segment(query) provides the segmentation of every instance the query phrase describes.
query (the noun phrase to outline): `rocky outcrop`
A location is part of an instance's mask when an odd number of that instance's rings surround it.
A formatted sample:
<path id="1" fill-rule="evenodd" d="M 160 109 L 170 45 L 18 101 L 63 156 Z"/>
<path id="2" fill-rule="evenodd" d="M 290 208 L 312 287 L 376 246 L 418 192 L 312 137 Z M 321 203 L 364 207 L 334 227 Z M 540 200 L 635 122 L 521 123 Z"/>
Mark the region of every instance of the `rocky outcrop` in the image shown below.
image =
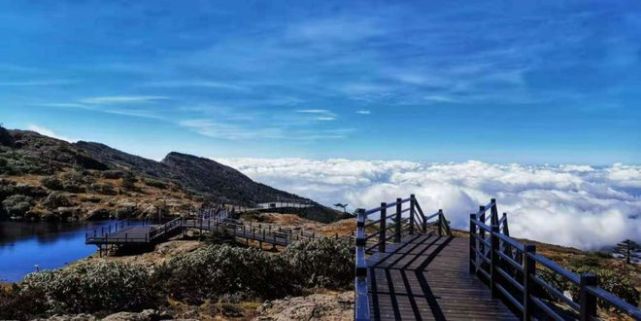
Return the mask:
<path id="1" fill-rule="evenodd" d="M 306 321 L 310 320 L 325 321 L 332 321 L 353 320 L 353 312 L 354 294 L 352 290 L 348 292 L 334 292 L 315 294 L 302 297 L 295 297 L 272 301 L 267 301 L 258 309 L 258 316 L 253 320 L 260 321 Z"/>
<path id="2" fill-rule="evenodd" d="M 199 321 L 196 319 L 175 319 L 169 314 L 155 310 L 150 309 L 140 312 L 120 312 L 109 315 L 101 319 L 89 314 L 67 315 L 58 315 L 45 319 L 35 319 L 32 321 L 159 321 L 163 320 L 170 321 Z"/>

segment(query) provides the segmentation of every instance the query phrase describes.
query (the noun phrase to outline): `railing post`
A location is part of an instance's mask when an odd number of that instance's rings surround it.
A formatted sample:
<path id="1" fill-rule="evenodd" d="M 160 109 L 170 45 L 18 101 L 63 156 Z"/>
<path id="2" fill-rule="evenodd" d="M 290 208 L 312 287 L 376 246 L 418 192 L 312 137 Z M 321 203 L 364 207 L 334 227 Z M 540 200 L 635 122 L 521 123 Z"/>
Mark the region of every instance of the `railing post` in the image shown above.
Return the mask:
<path id="1" fill-rule="evenodd" d="M 414 214 L 415 216 L 414 210 L 415 212 L 414 204 L 415 200 L 415 196 L 416 195 L 412 194 L 410 196 L 410 218 L 409 222 L 410 222 L 409 230 L 409 234 L 412 235 L 414 234 L 414 227 L 415 221 Z"/>
<path id="2" fill-rule="evenodd" d="M 387 214 L 386 213 L 387 203 L 383 202 L 384 203 L 381 203 L 380 219 L 379 242 L 379 252 L 383 253 L 385 252 L 386 244 L 386 218 Z"/>
<path id="3" fill-rule="evenodd" d="M 580 321 L 590 321 L 597 316 L 597 298 L 587 290 L 587 287 L 592 286 L 597 286 L 598 280 L 596 275 L 592 273 L 584 273 L 580 275 L 580 296 L 579 300 L 580 306 Z"/>
<path id="4" fill-rule="evenodd" d="M 490 270 L 491 272 L 491 293 L 494 298 L 498 297 L 498 291 L 497 284 L 499 280 L 499 275 L 498 271 L 499 267 L 499 254 L 498 256 L 500 242 L 498 236 L 499 230 L 499 226 L 496 224 L 492 224 L 491 229 L 491 233 L 490 237 L 491 243 L 491 256 L 490 254 L 491 262 Z"/>
<path id="5" fill-rule="evenodd" d="M 469 273 L 473 275 L 476 271 L 476 265 L 478 261 L 476 249 L 476 245 L 477 241 L 476 240 L 477 236 L 476 235 L 476 224 L 474 223 L 476 220 L 476 214 L 470 214 L 469 240 L 470 245 L 469 252 Z"/>
<path id="6" fill-rule="evenodd" d="M 397 198 L 396 202 L 396 206 L 395 227 L 395 235 L 394 239 L 395 243 L 400 243 L 401 241 L 401 218 L 402 204 L 402 200 L 401 198 Z"/>
<path id="7" fill-rule="evenodd" d="M 444 217 L 442 211 L 442 209 L 439 209 L 438 212 L 438 231 L 439 237 L 443 236 L 444 224 Z"/>
<path id="8" fill-rule="evenodd" d="M 523 280 L 522 280 L 524 289 L 523 294 L 523 321 L 529 321 L 533 319 L 535 306 L 531 298 L 536 293 L 535 288 L 536 284 L 533 279 L 536 273 L 536 261 L 531 257 L 536 254 L 536 246 L 529 244 L 524 245 L 523 262 Z"/>
<path id="9" fill-rule="evenodd" d="M 496 199 L 492 198 L 494 199 L 491 199 L 491 203 L 492 205 L 490 211 L 491 209 L 491 224 L 498 224 L 498 211 L 496 203 Z"/>
<path id="10" fill-rule="evenodd" d="M 479 209 L 480 214 L 478 218 L 478 219 L 481 223 L 485 224 L 485 210 L 486 210 L 485 206 L 480 206 Z M 477 247 L 480 253 L 485 256 L 485 245 L 483 242 L 479 242 L 478 247 Z M 485 231 L 483 228 L 479 228 L 479 237 L 481 240 L 485 240 Z M 479 262 L 478 261 L 479 265 L 483 264 L 483 261 Z"/>

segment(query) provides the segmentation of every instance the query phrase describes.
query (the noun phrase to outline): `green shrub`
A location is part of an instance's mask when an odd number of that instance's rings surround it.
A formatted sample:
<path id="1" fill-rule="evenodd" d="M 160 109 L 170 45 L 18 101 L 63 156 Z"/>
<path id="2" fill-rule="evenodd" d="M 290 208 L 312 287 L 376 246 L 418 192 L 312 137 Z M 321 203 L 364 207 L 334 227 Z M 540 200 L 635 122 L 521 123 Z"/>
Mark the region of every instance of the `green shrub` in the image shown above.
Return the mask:
<path id="1" fill-rule="evenodd" d="M 232 294 L 249 297 L 275 298 L 299 292 L 296 286 L 296 280 L 292 277 L 287 264 L 280 256 L 264 252 L 260 250 L 234 247 L 226 245 L 212 245 L 177 257 L 157 269 L 154 277 L 155 283 L 173 297 L 195 303 L 200 303 L 207 299 L 214 299 L 221 295 Z"/>
<path id="2" fill-rule="evenodd" d="M 127 172 L 122 178 L 122 187 L 127 190 L 134 190 L 135 188 L 135 184 L 137 181 L 136 177 L 130 172 Z"/>
<path id="3" fill-rule="evenodd" d="M 64 173 L 61 178 L 63 185 L 63 190 L 74 193 L 82 193 L 86 191 L 86 186 L 87 186 L 95 182 L 95 178 L 93 176 L 81 169 L 75 169 L 71 171 Z"/>
<path id="4" fill-rule="evenodd" d="M 113 195 L 117 194 L 117 193 L 112 184 L 108 183 L 100 184 L 102 183 L 93 183 L 95 184 L 91 184 L 91 190 L 97 193 L 107 195 Z"/>
<path id="5" fill-rule="evenodd" d="M 319 287 L 342 288 L 352 285 L 354 273 L 354 265 L 353 254 L 351 243 L 345 240 L 330 238 L 319 238 L 317 239 L 300 241 L 289 245 L 283 254 L 286 259 L 300 278 L 303 278 L 305 287 Z"/>
<path id="6" fill-rule="evenodd" d="M 589 272 L 594 273 L 597 275 L 599 287 L 621 298 L 627 302 L 635 306 L 638 306 L 640 301 L 640 294 L 630 279 L 625 276 L 627 274 L 622 271 L 607 269 L 597 269 L 586 266 L 575 269 L 575 272 L 579 274 Z M 579 288 L 572 284 L 570 290 L 575 301 L 579 299 Z M 606 309 L 610 309 L 613 307 L 605 301 L 599 300 L 598 303 L 599 307 Z"/>
<path id="7" fill-rule="evenodd" d="M 33 203 L 33 198 L 25 195 L 19 194 L 15 194 L 6 198 L 2 203 L 5 212 L 10 216 L 24 216 L 28 210 L 32 207 Z"/>
<path id="8" fill-rule="evenodd" d="M 582 266 L 584 267 L 573 268 L 574 272 L 579 274 L 588 272 L 596 274 L 598 279 L 599 287 L 618 296 L 634 306 L 638 306 L 640 301 L 640 294 L 630 279 L 625 277 L 626 274 L 621 271 L 615 271 L 607 269 L 599 269 L 592 266 Z M 540 277 L 550 284 L 563 292 L 568 291 L 571 293 L 574 301 L 578 302 L 579 298 L 579 287 L 557 274 L 545 269 L 538 272 Z M 599 307 L 610 310 L 613 307 L 605 301 L 598 300 Z M 548 297 L 554 298 L 553 294 Z"/>
<path id="9" fill-rule="evenodd" d="M 149 186 L 154 187 L 161 189 L 165 189 L 167 188 L 167 184 L 166 183 L 159 180 L 157 180 L 149 178 L 145 178 L 144 181 L 145 184 Z"/>
<path id="10" fill-rule="evenodd" d="M 43 203 L 44 206 L 49 209 L 55 209 L 59 207 L 65 207 L 72 206 L 73 204 L 68 195 L 64 193 L 60 192 L 51 192 L 46 198 Z"/>
<path id="11" fill-rule="evenodd" d="M 42 185 L 52 190 L 61 190 L 65 187 L 63 187 L 63 183 L 57 178 L 55 177 L 49 176 L 41 179 L 41 181 Z"/>
<path id="12" fill-rule="evenodd" d="M 46 311 L 46 303 L 43 295 L 37 291 L 27 291 L 21 292 L 19 287 L 15 284 L 4 286 L 0 284 L 0 320 L 29 320 L 41 315 Z"/>
<path id="13" fill-rule="evenodd" d="M 108 179 L 119 179 L 125 176 L 125 172 L 121 170 L 106 170 L 101 173 L 102 177 Z"/>
<path id="14" fill-rule="evenodd" d="M 64 269 L 53 271 L 38 272 L 27 275 L 20 285 L 22 293 L 40 293 L 46 298 L 48 313 L 80 313 L 111 312 L 127 310 L 135 310 L 151 306 L 155 303 L 153 293 L 149 289 L 149 275 L 143 267 L 134 265 L 112 262 L 101 262 L 99 263 L 83 263 Z"/>

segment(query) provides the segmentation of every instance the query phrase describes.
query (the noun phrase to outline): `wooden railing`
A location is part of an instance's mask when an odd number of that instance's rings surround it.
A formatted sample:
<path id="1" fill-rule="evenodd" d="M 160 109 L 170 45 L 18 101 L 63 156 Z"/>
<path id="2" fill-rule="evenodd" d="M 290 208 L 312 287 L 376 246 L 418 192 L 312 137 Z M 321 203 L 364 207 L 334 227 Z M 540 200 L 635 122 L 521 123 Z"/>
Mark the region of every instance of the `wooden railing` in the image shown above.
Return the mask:
<path id="1" fill-rule="evenodd" d="M 425 214 L 413 194 L 408 198 L 404 199 L 398 198 L 395 202 L 387 203 L 382 203 L 379 207 L 368 210 L 361 209 L 357 210 L 357 226 L 355 238 L 356 245 L 355 250 L 355 298 L 354 319 L 360 321 L 371 321 L 367 286 L 368 267 L 366 254 L 385 253 L 388 245 L 401 242 L 404 235 L 412 235 L 416 233 L 425 233 L 429 230 L 435 229 L 438 235 L 451 235 L 449 224 L 445 218 L 442 210 L 428 216 Z M 375 218 L 370 220 L 368 217 L 374 216 L 378 214 Z M 368 235 L 368 230 L 372 231 Z"/>
<path id="2" fill-rule="evenodd" d="M 591 320 L 600 320 L 597 316 L 597 302 L 600 300 L 614 307 L 621 312 L 637 320 L 641 320 L 641 310 L 598 286 L 598 279 L 594 273 L 577 274 L 565 269 L 553 261 L 537 253 L 535 245 L 521 243 L 510 237 L 506 213 L 499 220 L 496 200 L 492 199 L 488 205 L 480 207 L 479 211 L 470 215 L 470 271 L 489 285 L 493 297 L 501 299 L 524 320 L 555 320 L 559 321 L 574 320 L 586 321 Z M 565 295 L 563 291 L 544 279 L 537 273 L 542 267 L 557 276 L 574 284 L 579 290 L 578 302 Z"/>

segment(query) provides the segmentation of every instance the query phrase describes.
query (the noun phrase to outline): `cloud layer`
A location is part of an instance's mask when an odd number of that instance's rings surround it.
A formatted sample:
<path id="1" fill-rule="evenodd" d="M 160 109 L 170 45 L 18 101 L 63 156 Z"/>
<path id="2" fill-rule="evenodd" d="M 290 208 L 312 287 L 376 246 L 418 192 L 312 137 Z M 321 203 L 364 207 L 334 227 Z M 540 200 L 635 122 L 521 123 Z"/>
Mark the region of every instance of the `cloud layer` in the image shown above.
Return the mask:
<path id="1" fill-rule="evenodd" d="M 352 209 L 358 207 L 371 208 L 383 201 L 390 201 L 401 195 L 416 194 L 424 209 L 431 212 L 442 207 L 455 228 L 466 229 L 468 214 L 494 197 L 498 199 L 499 211 L 508 213 L 511 232 L 514 236 L 586 249 L 595 249 L 618 242 L 625 238 L 641 240 L 641 167 L 617 164 L 607 167 L 595 167 L 583 165 L 535 166 L 516 164 L 501 165 L 472 161 L 461 163 L 419 163 L 403 161 L 360 161 L 340 159 L 314 160 L 293 158 L 279 159 L 264 159 L 242 158 L 221 160 L 237 168 L 256 180 L 312 198 L 328 205 L 339 201 L 349 203 Z"/>

